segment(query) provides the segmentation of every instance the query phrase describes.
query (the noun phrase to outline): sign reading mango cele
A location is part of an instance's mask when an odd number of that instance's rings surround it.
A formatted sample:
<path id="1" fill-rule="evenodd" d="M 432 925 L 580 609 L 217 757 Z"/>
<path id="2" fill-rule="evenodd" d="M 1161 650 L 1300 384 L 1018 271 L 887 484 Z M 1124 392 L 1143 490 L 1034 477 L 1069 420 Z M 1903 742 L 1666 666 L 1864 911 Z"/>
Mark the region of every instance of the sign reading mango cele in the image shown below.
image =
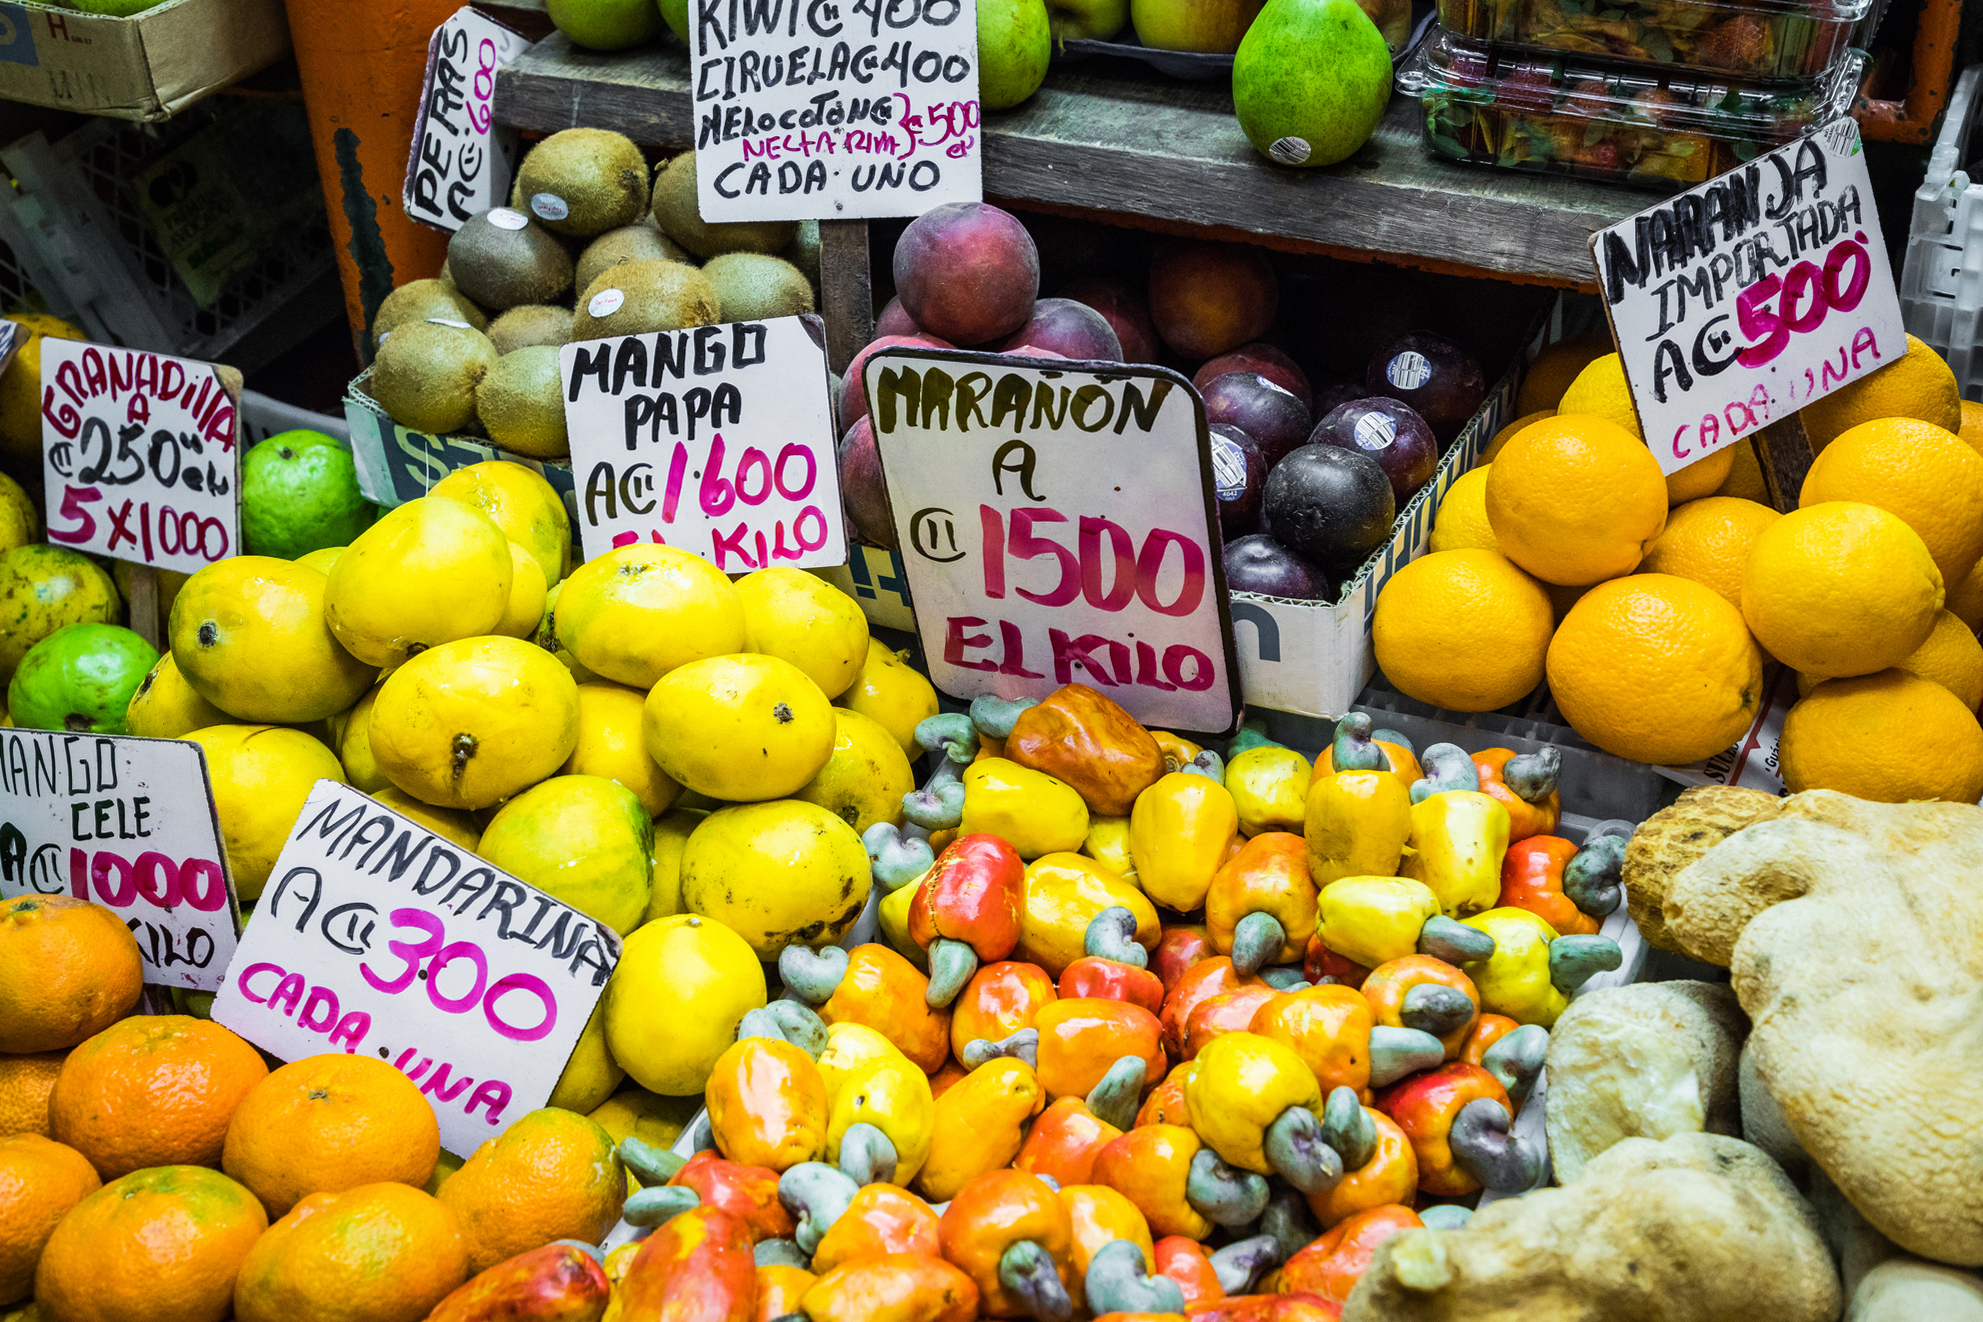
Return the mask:
<path id="1" fill-rule="evenodd" d="M 1233 726 L 1242 704 L 1218 534 L 1212 461 L 1202 403 L 1184 378 L 1162 367 L 1043 361 L 979 353 L 904 349 L 875 353 L 862 374 L 918 625 L 935 685 L 956 698 L 1042 696 L 1072 681 L 1099 688 L 1148 725 L 1214 733 Z"/>
<path id="2" fill-rule="evenodd" d="M 284 1060 L 337 1052 L 370 1054 L 395 1066 L 418 1084 L 437 1112 L 443 1148 L 468 1153 L 517 1117 L 546 1103 L 620 955 L 615 931 L 344 784 L 318 781 L 285 844 L 212 1008 L 213 1019 Z"/>
<path id="3" fill-rule="evenodd" d="M 193 742 L 11 729 L 0 731 L 0 897 L 67 895 L 107 907 L 131 930 L 143 957 L 145 983 L 217 991 L 235 948 L 239 927 L 202 748 Z"/>
<path id="4" fill-rule="evenodd" d="M 637 540 L 690 550 L 730 574 L 780 565 L 805 568 L 844 564 L 847 558 L 825 350 L 803 319 L 795 316 L 567 344 L 560 352 L 582 547 L 587 559 Z M 595 291 L 595 300 L 621 291 Z"/>

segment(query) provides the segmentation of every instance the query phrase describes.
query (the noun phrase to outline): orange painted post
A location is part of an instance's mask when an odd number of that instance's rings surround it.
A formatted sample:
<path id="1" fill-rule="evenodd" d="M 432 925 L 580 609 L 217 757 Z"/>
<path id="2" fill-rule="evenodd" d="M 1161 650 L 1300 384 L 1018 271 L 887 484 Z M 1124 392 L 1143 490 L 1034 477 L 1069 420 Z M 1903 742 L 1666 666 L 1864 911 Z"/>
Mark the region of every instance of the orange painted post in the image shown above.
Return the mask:
<path id="1" fill-rule="evenodd" d="M 428 43 L 433 31 L 462 3 L 457 0 L 285 0 L 354 341 L 361 361 L 371 360 L 368 326 L 377 307 L 396 284 L 436 274 L 444 259 L 448 235 L 411 221 L 400 204 L 406 164 L 418 111 Z"/>

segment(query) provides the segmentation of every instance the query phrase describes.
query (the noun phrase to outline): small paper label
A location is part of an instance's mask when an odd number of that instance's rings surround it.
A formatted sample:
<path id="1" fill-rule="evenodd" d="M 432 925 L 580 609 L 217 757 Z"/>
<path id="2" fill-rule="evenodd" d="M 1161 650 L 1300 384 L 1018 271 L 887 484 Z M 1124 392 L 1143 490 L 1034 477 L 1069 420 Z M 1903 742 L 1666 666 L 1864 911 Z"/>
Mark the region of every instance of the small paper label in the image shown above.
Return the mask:
<path id="1" fill-rule="evenodd" d="M 594 295 L 587 304 L 588 313 L 594 317 L 602 317 L 610 315 L 622 307 L 625 300 L 625 293 L 620 288 L 608 288 Z"/>
<path id="2" fill-rule="evenodd" d="M 1391 444 L 1396 434 L 1396 425 L 1394 420 L 1385 414 L 1372 412 L 1361 416 L 1353 427 L 1354 438 L 1360 447 L 1369 450 L 1382 450 Z"/>
<path id="3" fill-rule="evenodd" d="M 469 323 L 457 319 L 439 318 L 427 318 L 426 320 L 431 323 L 459 329 L 472 329 Z"/>
<path id="4" fill-rule="evenodd" d="M 563 221 L 569 214 L 569 208 L 563 199 L 554 194 L 546 193 L 539 193 L 532 196 L 530 203 L 530 210 L 541 219 L 548 221 Z"/>
<path id="5" fill-rule="evenodd" d="M 1246 475 L 1246 462 L 1244 452 L 1238 444 L 1215 431 L 1209 434 L 1215 487 L 1219 501 L 1227 501 L 1238 497 L 1244 490 Z"/>
<path id="6" fill-rule="evenodd" d="M 1411 390 L 1423 386 L 1431 377 L 1431 367 L 1429 361 L 1422 355 L 1414 351 L 1408 351 L 1392 358 L 1386 367 L 1386 376 L 1392 385 L 1400 389 Z"/>
<path id="7" fill-rule="evenodd" d="M 529 218 L 519 211 L 505 207 L 499 207 L 491 210 L 488 214 L 489 223 L 503 229 L 515 231 L 524 229 L 529 223 Z"/>
<path id="8" fill-rule="evenodd" d="M 1307 140 L 1294 136 L 1285 136 L 1277 140 L 1269 146 L 1268 153 L 1271 158 L 1280 163 L 1288 165 L 1299 165 L 1305 162 L 1313 152 Z"/>

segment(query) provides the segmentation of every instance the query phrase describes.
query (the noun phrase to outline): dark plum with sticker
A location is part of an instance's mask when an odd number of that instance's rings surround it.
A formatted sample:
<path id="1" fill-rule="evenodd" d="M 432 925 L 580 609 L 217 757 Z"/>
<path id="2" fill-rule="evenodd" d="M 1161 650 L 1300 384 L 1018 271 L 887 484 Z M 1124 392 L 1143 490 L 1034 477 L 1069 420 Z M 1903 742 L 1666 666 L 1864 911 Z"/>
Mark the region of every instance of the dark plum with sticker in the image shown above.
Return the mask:
<path id="1" fill-rule="evenodd" d="M 1409 331 L 1393 340 L 1372 356 L 1365 374 L 1366 393 L 1396 399 L 1410 406 L 1429 426 L 1442 447 L 1453 441 L 1484 400 L 1487 386 L 1479 361 L 1460 347 L 1430 331 Z"/>
<path id="2" fill-rule="evenodd" d="M 1390 481 L 1397 506 L 1402 508 L 1436 472 L 1440 446 L 1429 425 L 1409 406 L 1387 397 L 1371 397 L 1343 403 L 1325 415 L 1308 438 L 1309 444 L 1325 444 L 1365 454 L 1376 460 Z"/>
<path id="3" fill-rule="evenodd" d="M 1225 423 L 1244 429 L 1258 444 L 1269 468 L 1306 440 L 1314 422 L 1310 411 L 1295 395 L 1256 372 L 1226 372 L 1200 388 L 1208 424 Z"/>
<path id="4" fill-rule="evenodd" d="M 1221 528 L 1227 539 L 1256 531 L 1260 525 L 1261 502 L 1269 466 L 1257 441 L 1243 429 L 1230 424 L 1216 423 L 1208 427 L 1214 485 Z"/>

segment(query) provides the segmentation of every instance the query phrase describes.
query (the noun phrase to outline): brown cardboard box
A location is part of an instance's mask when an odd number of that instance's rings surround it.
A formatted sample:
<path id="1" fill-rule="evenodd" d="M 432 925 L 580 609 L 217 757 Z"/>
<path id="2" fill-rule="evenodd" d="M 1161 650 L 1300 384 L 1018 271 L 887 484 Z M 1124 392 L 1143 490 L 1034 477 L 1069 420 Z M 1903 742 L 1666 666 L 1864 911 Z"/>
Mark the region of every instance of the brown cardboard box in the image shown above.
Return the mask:
<path id="1" fill-rule="evenodd" d="M 283 0 L 170 0 L 133 17 L 113 17 L 41 4 L 0 0 L 0 98 L 72 111 L 140 121 L 161 121 L 210 93 L 267 66 L 289 50 L 290 42 Z"/>

